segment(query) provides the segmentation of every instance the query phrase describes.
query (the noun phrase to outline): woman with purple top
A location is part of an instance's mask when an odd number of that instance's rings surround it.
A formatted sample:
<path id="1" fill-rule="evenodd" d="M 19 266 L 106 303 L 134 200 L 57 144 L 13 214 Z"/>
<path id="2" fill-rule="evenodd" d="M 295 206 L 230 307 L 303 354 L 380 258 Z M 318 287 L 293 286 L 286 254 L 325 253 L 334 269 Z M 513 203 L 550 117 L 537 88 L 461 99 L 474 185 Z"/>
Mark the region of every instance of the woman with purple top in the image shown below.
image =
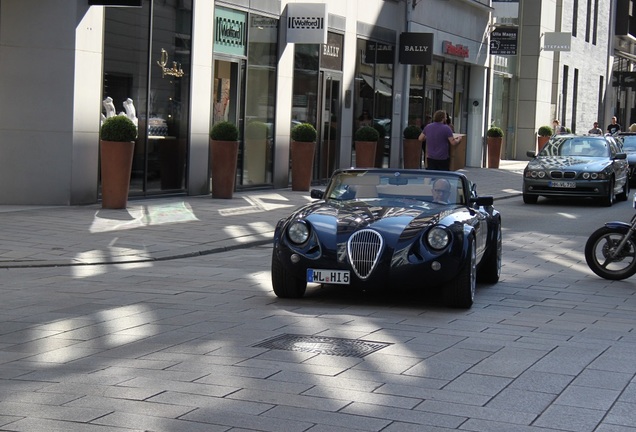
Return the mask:
<path id="1" fill-rule="evenodd" d="M 444 170 L 448 171 L 450 168 L 450 145 L 458 145 L 462 137 L 455 137 L 450 127 L 445 123 L 447 115 L 444 110 L 439 110 L 434 113 L 432 122 L 425 126 L 420 137 L 420 141 L 426 140 L 426 165 L 428 170 Z"/>

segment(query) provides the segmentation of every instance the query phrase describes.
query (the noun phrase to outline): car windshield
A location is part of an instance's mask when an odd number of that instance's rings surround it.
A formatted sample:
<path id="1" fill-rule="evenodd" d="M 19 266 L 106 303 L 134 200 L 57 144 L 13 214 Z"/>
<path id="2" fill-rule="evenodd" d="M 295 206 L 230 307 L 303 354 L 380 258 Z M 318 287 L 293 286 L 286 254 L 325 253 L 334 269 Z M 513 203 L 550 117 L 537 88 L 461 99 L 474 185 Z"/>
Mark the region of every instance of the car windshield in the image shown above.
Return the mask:
<path id="1" fill-rule="evenodd" d="M 602 137 L 584 136 L 576 137 L 553 137 L 544 147 L 539 154 L 541 156 L 553 156 L 594 157 L 609 157 L 609 149 L 606 140 Z"/>
<path id="2" fill-rule="evenodd" d="M 465 203 L 465 196 L 463 182 L 461 177 L 436 172 L 418 173 L 391 172 L 347 171 L 334 175 L 325 193 L 326 199 L 343 200 L 406 199 L 452 205 Z"/>
<path id="3" fill-rule="evenodd" d="M 624 152 L 628 153 L 632 153 L 636 152 L 636 136 L 625 136 L 620 138 L 622 138 L 622 148 Z"/>

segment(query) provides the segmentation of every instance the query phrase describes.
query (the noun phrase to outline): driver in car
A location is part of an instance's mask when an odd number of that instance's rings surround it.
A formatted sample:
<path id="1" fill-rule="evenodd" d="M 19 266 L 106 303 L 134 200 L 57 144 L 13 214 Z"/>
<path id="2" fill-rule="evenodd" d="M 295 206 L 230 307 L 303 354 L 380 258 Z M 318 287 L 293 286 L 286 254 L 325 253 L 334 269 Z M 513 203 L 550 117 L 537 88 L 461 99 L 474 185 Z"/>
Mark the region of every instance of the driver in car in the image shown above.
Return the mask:
<path id="1" fill-rule="evenodd" d="M 433 202 L 441 204 L 449 204 L 449 199 L 451 187 L 450 183 L 447 179 L 441 178 L 436 180 L 433 184 L 432 192 Z"/>

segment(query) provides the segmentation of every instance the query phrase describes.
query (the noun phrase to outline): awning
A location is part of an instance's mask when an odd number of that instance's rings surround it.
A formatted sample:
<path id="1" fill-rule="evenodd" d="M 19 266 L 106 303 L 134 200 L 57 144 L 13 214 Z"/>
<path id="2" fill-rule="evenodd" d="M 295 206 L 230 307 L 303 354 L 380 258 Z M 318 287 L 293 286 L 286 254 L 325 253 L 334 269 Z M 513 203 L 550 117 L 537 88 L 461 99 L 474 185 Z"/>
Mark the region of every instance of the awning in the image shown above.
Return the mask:
<path id="1" fill-rule="evenodd" d="M 391 87 L 386 84 L 379 79 L 375 79 L 375 86 L 373 83 L 373 78 L 367 75 L 363 74 L 362 73 L 362 77 L 368 86 L 372 88 L 377 92 L 385 96 L 390 97 L 392 96 L 392 91 Z"/>

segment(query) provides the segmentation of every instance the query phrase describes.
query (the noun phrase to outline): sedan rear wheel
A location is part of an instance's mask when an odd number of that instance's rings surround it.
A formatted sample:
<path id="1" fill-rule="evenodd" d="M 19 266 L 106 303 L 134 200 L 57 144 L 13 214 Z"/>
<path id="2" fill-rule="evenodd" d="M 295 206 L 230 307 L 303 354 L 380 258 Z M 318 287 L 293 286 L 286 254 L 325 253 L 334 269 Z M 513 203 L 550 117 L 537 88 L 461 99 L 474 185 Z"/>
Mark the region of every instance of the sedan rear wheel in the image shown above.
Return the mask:
<path id="1" fill-rule="evenodd" d="M 272 254 L 271 277 L 274 293 L 280 298 L 299 298 L 303 296 L 306 290 L 307 282 L 304 280 L 296 277 L 285 268 L 274 250 Z"/>
<path id="2" fill-rule="evenodd" d="M 445 304 L 450 307 L 459 308 L 470 308 L 473 304 L 476 286 L 476 246 L 473 238 L 469 236 L 468 254 L 462 267 L 459 272 L 458 276 L 445 287 L 443 292 Z"/>

